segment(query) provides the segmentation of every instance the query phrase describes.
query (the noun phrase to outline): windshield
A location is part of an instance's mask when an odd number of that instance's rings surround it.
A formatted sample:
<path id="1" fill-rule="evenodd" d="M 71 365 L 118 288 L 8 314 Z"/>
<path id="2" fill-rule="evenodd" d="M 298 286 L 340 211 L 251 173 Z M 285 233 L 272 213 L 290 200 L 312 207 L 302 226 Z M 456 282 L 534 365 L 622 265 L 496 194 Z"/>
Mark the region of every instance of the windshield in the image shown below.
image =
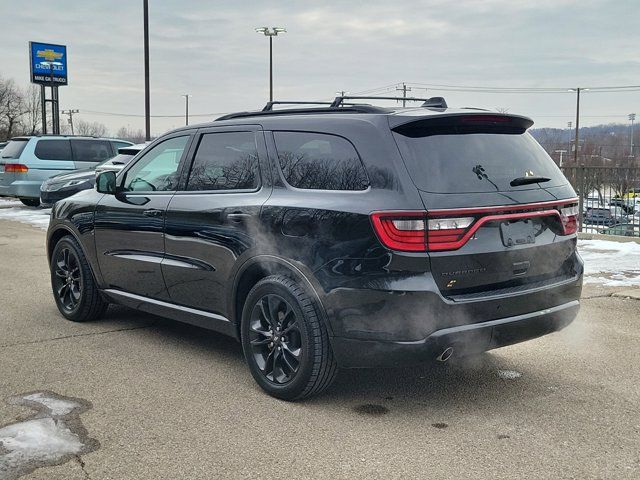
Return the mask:
<path id="1" fill-rule="evenodd" d="M 420 190 L 436 193 L 470 193 L 523 190 L 552 187 L 566 184 L 566 179 L 541 146 L 525 130 L 492 126 L 474 125 L 464 127 L 450 126 L 404 129 L 400 131 L 394 131 L 394 135 L 413 181 Z M 529 177 L 545 177 L 543 183 L 525 181 L 511 183 L 515 179 L 525 179 Z"/>
<path id="2" fill-rule="evenodd" d="M 117 165 L 126 165 L 134 156 L 134 154 L 119 154 L 114 157 L 101 163 L 100 166 Z"/>
<path id="3" fill-rule="evenodd" d="M 0 155 L 3 158 L 11 158 L 15 159 L 19 158 L 27 143 L 28 143 L 28 139 L 22 139 L 20 140 L 12 140 L 7 144 L 5 148 L 1 150 Z"/>

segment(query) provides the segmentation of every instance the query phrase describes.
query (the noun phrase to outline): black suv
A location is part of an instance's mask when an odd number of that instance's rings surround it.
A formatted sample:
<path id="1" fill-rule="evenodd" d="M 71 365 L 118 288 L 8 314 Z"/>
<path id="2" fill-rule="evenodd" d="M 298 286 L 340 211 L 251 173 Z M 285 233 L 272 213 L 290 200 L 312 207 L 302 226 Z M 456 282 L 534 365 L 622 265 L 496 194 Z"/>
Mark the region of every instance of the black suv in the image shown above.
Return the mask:
<path id="1" fill-rule="evenodd" d="M 292 400 L 318 393 L 330 384 L 338 368 L 397 366 L 473 354 L 547 334 L 567 326 L 578 312 L 584 266 L 576 251 L 577 203 L 575 191 L 539 144 L 525 131 L 534 123 L 526 117 L 467 109 L 449 109 L 442 98 L 429 99 L 416 108 L 387 108 L 357 103 L 362 97 L 339 97 L 329 105 L 276 107 L 270 102 L 263 111 L 230 114 L 210 123 L 178 129 L 157 139 L 119 173 L 102 172 L 95 188 L 58 202 L 53 209 L 47 246 L 54 297 L 61 314 L 73 321 L 98 319 L 110 301 L 224 333 L 239 339 L 253 377 L 270 395 Z"/>

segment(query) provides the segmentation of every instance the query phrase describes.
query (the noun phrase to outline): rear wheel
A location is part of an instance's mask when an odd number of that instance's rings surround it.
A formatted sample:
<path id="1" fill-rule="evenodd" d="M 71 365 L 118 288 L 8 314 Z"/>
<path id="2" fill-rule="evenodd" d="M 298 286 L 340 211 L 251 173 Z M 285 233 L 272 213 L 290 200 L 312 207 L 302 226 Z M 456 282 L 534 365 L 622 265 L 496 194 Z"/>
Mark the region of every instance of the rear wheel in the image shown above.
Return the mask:
<path id="1" fill-rule="evenodd" d="M 88 262 L 78 242 L 72 236 L 65 236 L 54 247 L 51 260 L 51 281 L 54 298 L 61 314 L 69 320 L 80 322 L 98 319 L 102 316 L 108 307 L 108 303 L 104 301 L 96 285 Z"/>
<path id="2" fill-rule="evenodd" d="M 38 207 L 40 204 L 40 200 L 37 198 L 20 198 L 20 200 L 25 206 L 34 207 Z"/>
<path id="3" fill-rule="evenodd" d="M 241 329 L 243 351 L 253 377 L 260 386 L 270 395 L 286 400 L 296 400 L 319 393 L 331 384 L 337 372 L 337 365 L 332 352 L 326 327 L 321 318 L 318 304 L 300 285 L 288 277 L 278 275 L 268 277 L 258 282 L 248 294 L 243 311 Z"/>

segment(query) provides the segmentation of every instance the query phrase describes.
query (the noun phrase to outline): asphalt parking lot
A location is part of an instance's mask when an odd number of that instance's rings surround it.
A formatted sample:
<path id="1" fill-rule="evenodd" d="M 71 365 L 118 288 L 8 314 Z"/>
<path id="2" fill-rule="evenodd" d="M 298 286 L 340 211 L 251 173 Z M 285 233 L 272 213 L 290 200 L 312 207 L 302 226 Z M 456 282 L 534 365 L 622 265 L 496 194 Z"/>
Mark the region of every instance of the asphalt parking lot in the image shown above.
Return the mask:
<path id="1" fill-rule="evenodd" d="M 587 284 L 579 318 L 567 330 L 537 340 L 485 354 L 471 362 L 397 370 L 344 371 L 325 395 L 302 403 L 288 403 L 272 399 L 258 389 L 244 364 L 239 345 L 223 336 L 121 308 L 111 308 L 103 321 L 77 325 L 61 318 L 51 296 L 44 247 L 44 230 L 0 219 L 0 427 L 27 419 L 34 413 L 29 407 L 7 403 L 8 398 L 40 390 L 78 399 L 85 406 L 79 416 L 87 437 L 93 440 L 91 451 L 59 465 L 36 469 L 24 479 L 357 478 L 593 478 L 640 479 L 640 301 L 609 296 L 613 289 Z"/>

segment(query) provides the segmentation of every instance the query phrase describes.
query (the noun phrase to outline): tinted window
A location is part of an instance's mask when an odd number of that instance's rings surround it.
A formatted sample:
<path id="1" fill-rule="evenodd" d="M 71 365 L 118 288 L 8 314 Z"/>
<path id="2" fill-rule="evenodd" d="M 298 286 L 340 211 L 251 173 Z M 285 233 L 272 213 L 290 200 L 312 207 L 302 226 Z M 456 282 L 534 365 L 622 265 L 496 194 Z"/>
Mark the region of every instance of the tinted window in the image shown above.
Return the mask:
<path id="1" fill-rule="evenodd" d="M 110 145 L 108 141 L 92 140 L 71 140 L 72 147 L 75 161 L 96 162 L 102 162 L 114 156 L 113 155 Z"/>
<path id="2" fill-rule="evenodd" d="M 11 158 L 15 159 L 19 158 L 22 152 L 26 146 L 29 140 L 11 140 L 2 150 L 0 154 L 2 158 Z"/>
<path id="3" fill-rule="evenodd" d="M 127 147 L 131 146 L 131 144 L 126 142 L 113 141 L 111 142 L 113 146 L 115 151 L 117 152 L 119 148 Z"/>
<path id="4" fill-rule="evenodd" d="M 124 189 L 128 191 L 170 191 L 176 189 L 179 179 L 178 167 L 184 150 L 190 136 L 176 137 L 163 141 L 152 148 L 131 167 L 126 173 L 124 184 Z"/>
<path id="5" fill-rule="evenodd" d="M 39 140 L 36 145 L 35 152 L 35 156 L 40 159 L 51 160 L 67 160 L 71 161 L 72 159 L 70 144 L 68 140 Z"/>
<path id="6" fill-rule="evenodd" d="M 280 166 L 287 182 L 294 187 L 305 189 L 340 190 L 365 190 L 369 184 L 367 176 L 361 161 L 353 145 L 346 139 L 333 135 L 297 132 L 274 132 Z"/>
<path id="7" fill-rule="evenodd" d="M 187 190 L 221 190 L 254 189 L 259 186 L 259 172 L 258 157 L 254 132 L 230 132 L 222 133 L 206 134 L 202 136 L 194 160 L 187 186 Z"/>
<path id="8" fill-rule="evenodd" d="M 405 127 L 394 135 L 413 181 L 420 190 L 439 193 L 460 193 L 508 191 L 557 186 L 567 184 L 564 176 L 541 146 L 524 129 L 491 125 L 427 125 L 415 128 Z M 544 183 L 511 187 L 510 182 L 515 179 L 526 176 L 535 176 L 546 177 L 551 180 Z"/>

